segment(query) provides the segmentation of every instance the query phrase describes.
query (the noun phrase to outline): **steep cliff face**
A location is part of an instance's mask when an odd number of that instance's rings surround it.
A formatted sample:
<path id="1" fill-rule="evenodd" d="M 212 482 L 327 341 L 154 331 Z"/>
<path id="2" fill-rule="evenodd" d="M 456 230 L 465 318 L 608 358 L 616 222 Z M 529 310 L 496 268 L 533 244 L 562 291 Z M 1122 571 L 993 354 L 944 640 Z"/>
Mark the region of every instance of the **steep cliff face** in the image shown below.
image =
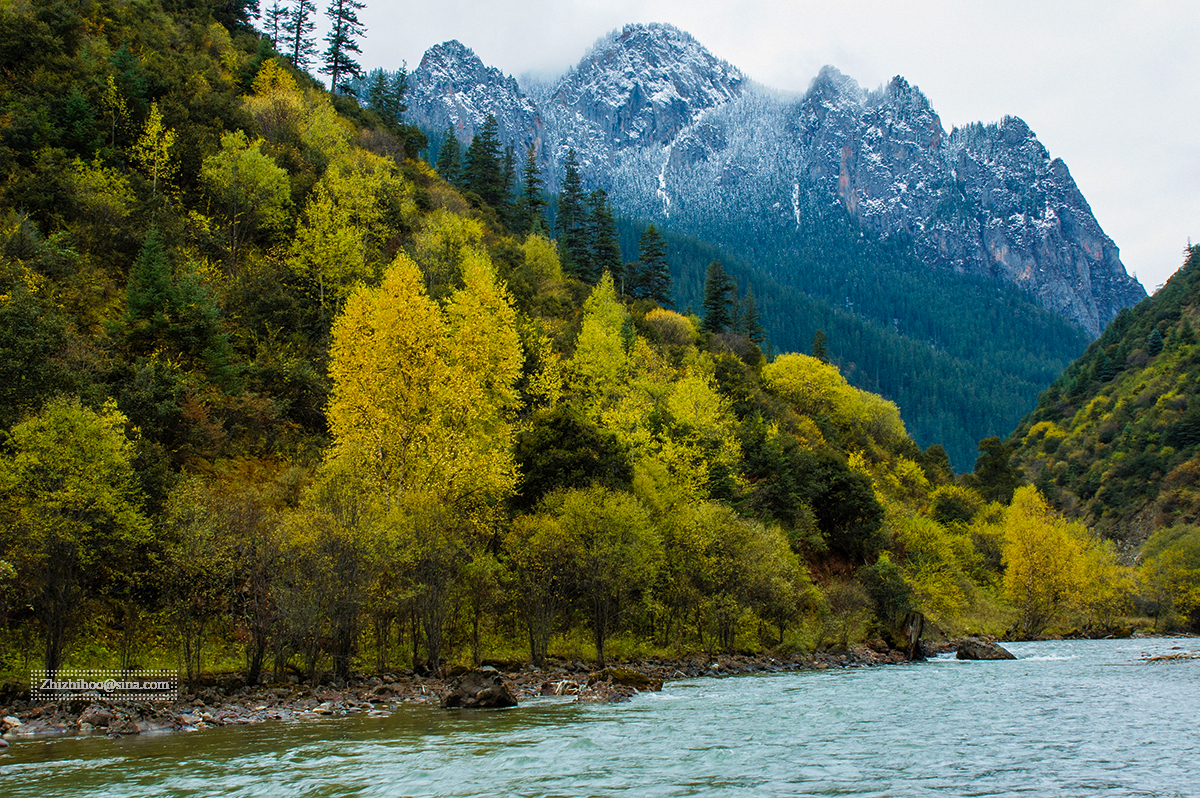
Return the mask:
<path id="1" fill-rule="evenodd" d="M 975 124 L 946 133 L 925 95 L 898 76 L 880 91 L 868 93 L 827 67 L 800 103 L 795 124 L 806 155 L 806 175 L 834 197 L 867 228 L 887 237 L 899 233 L 912 237 L 916 256 L 931 266 L 1003 280 L 1037 297 L 1043 306 L 1070 318 L 1095 337 L 1119 311 L 1146 296 L 1142 287 L 1126 274 L 1115 245 L 1102 231 L 1061 159 L 1052 159 L 1024 122 L 1012 116 L 992 125 Z"/>
<path id="2" fill-rule="evenodd" d="M 520 150 L 531 143 L 540 150 L 544 126 L 536 103 L 522 92 L 516 80 L 495 68 L 485 66 L 474 52 L 455 39 L 432 47 L 425 53 L 419 66 L 410 77 L 406 119 L 438 137 L 449 127 L 453 127 L 459 141 L 469 142 L 490 113 L 497 119 L 500 139 L 518 145 Z"/>
<path id="3" fill-rule="evenodd" d="M 687 34 L 667 25 L 631 25 L 600 40 L 573 70 L 537 92 L 536 101 L 456 41 L 433 47 L 412 76 L 410 119 L 436 133 L 452 123 L 467 140 L 489 112 L 496 115 L 505 142 L 536 144 L 553 191 L 568 147 L 577 151 L 587 185 L 606 187 L 618 211 L 703 237 L 766 263 L 774 274 L 802 285 L 805 276 L 785 274 L 794 258 L 795 232 L 830 205 L 845 209 L 864 229 L 882 237 L 911 242 L 912 254 L 929 267 L 1002 281 L 1022 289 L 1044 307 L 1066 317 L 1095 337 L 1118 312 L 1146 296 L 1141 286 L 1125 272 L 1115 245 L 1103 232 L 1062 160 L 1053 159 L 1021 119 L 1009 116 L 997 124 L 976 124 L 946 132 L 929 99 L 899 76 L 877 91 L 867 91 L 832 67 L 824 68 L 803 96 L 790 98 L 750 84 L 738 69 L 715 57 Z"/>

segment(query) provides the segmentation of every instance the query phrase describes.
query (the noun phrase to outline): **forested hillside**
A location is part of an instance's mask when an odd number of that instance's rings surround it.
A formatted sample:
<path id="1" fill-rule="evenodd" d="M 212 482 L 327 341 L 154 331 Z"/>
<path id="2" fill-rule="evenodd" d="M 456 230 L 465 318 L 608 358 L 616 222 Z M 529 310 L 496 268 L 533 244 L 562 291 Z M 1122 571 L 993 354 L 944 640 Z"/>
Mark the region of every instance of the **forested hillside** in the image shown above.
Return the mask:
<path id="1" fill-rule="evenodd" d="M 1053 515 L 1034 489 L 1003 490 L 990 477 L 955 485 L 943 450 L 915 447 L 894 403 L 851 386 L 821 352 L 763 357 L 754 325 L 716 323 L 734 298 L 715 290 L 704 319 L 667 309 L 669 243 L 649 229 L 638 238 L 638 260 L 621 264 L 604 195 L 591 194 L 559 241 L 548 237 L 534 168 L 517 191 L 511 162 L 492 136 L 475 136 L 456 188 L 421 158 L 422 135 L 402 123 L 403 84 L 383 83 L 366 103 L 328 92 L 228 8 L 111 2 L 9 4 L 0 9 L 2 93 L 0 225 L 0 670 L 15 677 L 37 664 L 179 665 L 187 677 L 236 666 L 251 683 L 293 672 L 304 677 L 504 658 L 643 656 L 660 651 L 806 649 L 890 636 L 914 608 L 946 629 L 1034 634 L 1071 624 L 1117 627 L 1130 597 L 1111 549 Z M 1069 575 L 1045 599 L 1031 546 L 1066 552 Z M 980 476 L 1004 469 L 986 445 Z"/>
<path id="2" fill-rule="evenodd" d="M 1152 297 L 1120 315 L 1097 341 L 1054 382 L 1009 440 L 1016 464 L 1059 506 L 1120 543 L 1132 556 L 1140 551 L 1146 558 L 1168 549 L 1193 571 L 1193 581 L 1200 571 L 1200 538 L 1195 525 L 1200 519 L 1200 450 L 1200 401 L 1196 395 L 1200 378 L 1200 351 L 1195 332 L 1200 314 L 1200 247 L 1192 247 L 1182 268 Z"/>

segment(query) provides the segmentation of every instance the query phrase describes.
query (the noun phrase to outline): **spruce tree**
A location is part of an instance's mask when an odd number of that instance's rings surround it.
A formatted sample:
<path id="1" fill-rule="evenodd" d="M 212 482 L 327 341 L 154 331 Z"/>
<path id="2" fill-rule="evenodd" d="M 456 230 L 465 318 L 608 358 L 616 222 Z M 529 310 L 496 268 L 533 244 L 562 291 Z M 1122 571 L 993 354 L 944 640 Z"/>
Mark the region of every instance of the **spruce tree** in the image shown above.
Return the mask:
<path id="1" fill-rule="evenodd" d="M 735 321 L 735 332 L 748 338 L 757 345 L 761 346 L 765 340 L 765 331 L 761 325 L 759 313 L 757 310 L 752 287 L 748 289 L 740 304 Z"/>
<path id="2" fill-rule="evenodd" d="M 556 220 L 559 239 L 559 251 L 564 273 L 587 282 L 595 282 L 590 255 L 587 230 L 587 214 L 577 156 L 573 149 L 569 149 L 564 164 L 564 175 L 562 187 L 559 194 Z"/>
<path id="3" fill-rule="evenodd" d="M 652 223 L 639 239 L 639 269 L 630 293 L 636 298 L 649 299 L 664 307 L 670 307 L 671 279 L 665 241 Z"/>
<path id="4" fill-rule="evenodd" d="M 535 149 L 532 144 L 527 147 L 525 164 L 522 173 L 522 181 L 521 194 L 517 202 L 516 225 L 516 232 L 523 234 L 534 233 L 544 234 L 546 225 L 543 214 L 543 210 L 547 203 L 542 194 L 543 183 L 536 161 Z"/>
<path id="5" fill-rule="evenodd" d="M 506 145 L 504 149 L 502 187 L 503 186 L 501 205 L 498 209 L 505 226 L 511 229 L 515 222 L 515 204 L 513 193 L 516 182 L 515 149 L 512 145 Z"/>
<path id="6" fill-rule="evenodd" d="M 156 226 L 152 226 L 138 255 L 130 269 L 127 285 L 127 306 L 125 319 L 131 343 L 154 339 L 160 336 L 167 327 L 169 314 L 176 301 L 175 288 L 172 270 L 162 238 Z"/>
<path id="7" fill-rule="evenodd" d="M 463 183 L 466 190 L 476 193 L 484 203 L 499 211 L 503 211 L 503 203 L 507 193 L 504 184 L 504 166 L 501 146 L 498 136 L 498 124 L 493 114 L 489 114 L 483 125 L 472 141 L 467 150 L 463 172 Z"/>
<path id="8" fill-rule="evenodd" d="M 287 7 L 280 4 L 280 0 L 272 0 L 272 5 L 263 13 L 263 32 L 268 38 L 272 47 L 278 52 L 286 44 L 280 40 L 281 34 L 286 34 L 289 13 Z"/>
<path id="9" fill-rule="evenodd" d="M 407 106 L 404 102 L 404 96 L 407 90 L 407 73 L 406 64 L 402 66 L 393 79 L 383 69 L 376 69 L 369 74 L 367 80 L 367 105 L 377 113 L 383 123 L 390 129 L 395 130 L 399 128 L 403 112 L 407 110 Z"/>
<path id="10" fill-rule="evenodd" d="M 1157 328 L 1154 328 L 1148 337 L 1147 346 L 1147 352 L 1151 357 L 1156 356 L 1161 353 L 1164 347 L 1164 342 L 1161 334 Z"/>
<path id="11" fill-rule="evenodd" d="M 724 270 L 719 261 L 715 260 L 707 268 L 703 306 L 704 310 L 703 329 L 711 333 L 723 333 L 733 326 L 733 308 L 737 292 L 736 285 Z"/>
<path id="12" fill-rule="evenodd" d="M 453 126 L 449 126 L 445 131 L 435 167 L 440 177 L 447 182 L 453 185 L 459 185 L 462 160 L 461 145 L 455 134 Z"/>
<path id="13" fill-rule="evenodd" d="M 813 336 L 812 349 L 812 356 L 817 359 L 823 362 L 829 362 L 829 355 L 827 347 L 826 335 L 821 329 L 817 329 Z"/>
<path id="14" fill-rule="evenodd" d="M 284 21 L 283 28 L 286 38 L 284 45 L 287 50 L 286 54 L 297 69 L 306 70 L 316 55 L 316 44 L 311 35 L 316 26 L 313 18 L 316 12 L 314 0 L 296 0 L 296 5 Z"/>
<path id="15" fill-rule="evenodd" d="M 616 225 L 606 193 L 603 189 L 597 189 L 588 195 L 588 227 L 590 243 L 590 258 L 594 272 L 601 274 L 606 271 L 610 273 L 615 281 L 620 282 L 623 275 L 623 266 L 620 247 L 618 242 Z"/>
<path id="16" fill-rule="evenodd" d="M 351 54 L 362 53 L 357 41 L 365 35 L 365 28 L 357 17 L 357 12 L 365 7 L 365 3 L 360 0 L 332 0 L 325 13 L 331 22 L 331 28 L 324 40 L 328 46 L 323 54 L 323 63 L 318 72 L 330 75 L 330 90 L 336 93 L 350 91 L 350 81 L 361 77 L 361 67 Z"/>

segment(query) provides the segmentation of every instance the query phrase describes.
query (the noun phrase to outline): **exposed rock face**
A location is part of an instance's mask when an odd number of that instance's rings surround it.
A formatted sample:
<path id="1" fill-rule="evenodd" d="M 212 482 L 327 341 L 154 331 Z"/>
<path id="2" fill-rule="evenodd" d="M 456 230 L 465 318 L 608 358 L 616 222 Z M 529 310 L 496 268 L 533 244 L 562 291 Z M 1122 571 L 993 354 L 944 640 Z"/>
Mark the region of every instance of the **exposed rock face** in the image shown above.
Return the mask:
<path id="1" fill-rule="evenodd" d="M 796 120 L 799 138 L 808 151 L 807 176 L 830 193 L 864 225 L 886 236 L 901 233 L 913 237 L 917 255 L 929 265 L 1011 282 L 1037 297 L 1043 306 L 1072 319 L 1095 336 L 1121 310 L 1145 297 L 1144 289 L 1126 274 L 1115 245 L 1102 231 L 1062 160 L 1052 159 L 1023 120 L 1010 116 L 993 125 L 974 124 L 947 134 L 925 96 L 899 76 L 878 92 L 867 92 L 829 66 L 822 71 L 800 105 Z"/>
<path id="2" fill-rule="evenodd" d="M 469 142 L 490 113 L 497 118 L 500 140 L 517 145 L 520 153 L 531 143 L 540 151 L 543 124 L 536 104 L 520 90 L 516 80 L 491 67 L 486 67 L 474 52 L 455 39 L 428 49 L 409 81 L 407 122 L 421 126 L 438 137 L 449 127 L 453 127 L 460 142 Z"/>
<path id="3" fill-rule="evenodd" d="M 1015 656 L 996 643 L 976 638 L 969 638 L 960 643 L 955 658 L 962 660 L 1016 660 Z"/>
<path id="4" fill-rule="evenodd" d="M 409 119 L 436 135 L 452 122 L 468 140 L 489 112 L 496 115 L 504 142 L 538 144 L 548 188 L 556 189 L 567 148 L 576 149 L 586 185 L 606 188 L 618 212 L 701 237 L 782 273 L 788 269 L 790 236 L 824 206 L 842 206 L 866 228 L 884 237 L 902 236 L 925 265 L 1012 283 L 1095 336 L 1123 308 L 1137 303 L 1146 293 L 1125 271 L 1114 243 L 1104 234 L 1062 160 L 1052 159 L 1023 121 L 1013 116 L 991 125 L 974 124 L 947 133 L 927 97 L 900 77 L 872 93 L 829 66 L 822 70 L 803 97 L 789 97 L 750 84 L 738 69 L 716 58 L 687 34 L 667 25 L 631 25 L 602 39 L 575 68 L 530 100 L 512 79 L 484 66 L 472 52 L 455 41 L 432 48 L 412 76 Z"/>
<path id="5" fill-rule="evenodd" d="M 499 672 L 494 667 L 487 666 L 464 674 L 450 691 L 442 697 L 441 704 L 442 708 L 505 708 L 517 706 L 517 701 L 505 684 Z"/>

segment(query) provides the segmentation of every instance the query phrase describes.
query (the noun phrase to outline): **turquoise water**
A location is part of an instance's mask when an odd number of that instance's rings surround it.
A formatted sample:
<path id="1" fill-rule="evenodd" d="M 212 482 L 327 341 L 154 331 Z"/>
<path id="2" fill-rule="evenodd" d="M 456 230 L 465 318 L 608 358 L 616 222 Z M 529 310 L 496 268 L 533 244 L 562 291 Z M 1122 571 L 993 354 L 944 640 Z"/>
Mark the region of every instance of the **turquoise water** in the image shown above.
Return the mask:
<path id="1" fill-rule="evenodd" d="M 681 681 L 625 704 L 580 706 L 558 700 L 532 701 L 510 711 L 478 712 L 404 708 L 385 718 L 330 719 L 305 724 L 229 727 L 188 734 L 17 742 L 0 756 L 0 788 L 6 796 L 468 796 L 746 796 L 1097 795 L 1200 796 L 1200 659 L 1146 663 L 1145 656 L 1200 650 L 1200 640 L 1069 641 L 1010 644 L 1017 662 L 961 662 L 943 657 L 926 663 L 866 669 Z"/>

